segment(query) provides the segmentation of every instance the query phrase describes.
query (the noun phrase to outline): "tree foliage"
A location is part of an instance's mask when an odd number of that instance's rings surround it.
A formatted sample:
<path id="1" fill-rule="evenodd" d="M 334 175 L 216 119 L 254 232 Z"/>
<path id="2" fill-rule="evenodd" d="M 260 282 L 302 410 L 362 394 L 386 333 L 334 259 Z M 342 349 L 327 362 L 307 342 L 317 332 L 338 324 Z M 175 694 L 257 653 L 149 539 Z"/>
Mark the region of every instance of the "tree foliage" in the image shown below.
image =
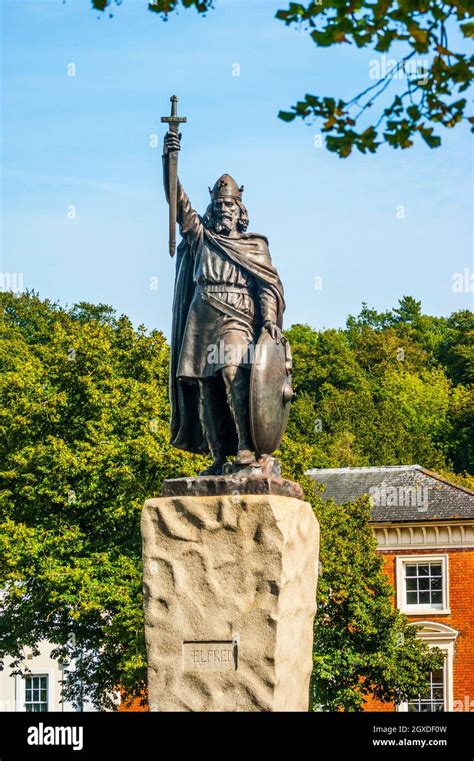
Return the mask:
<path id="1" fill-rule="evenodd" d="M 419 463 L 431 469 L 473 473 L 474 462 L 470 424 L 474 403 L 472 380 L 474 352 L 474 315 L 466 309 L 447 318 L 422 315 L 420 302 L 405 296 L 394 310 L 378 313 L 364 305 L 358 317 L 348 317 L 346 329 L 318 331 L 304 325 L 294 325 L 287 333 L 295 358 L 294 384 L 298 397 L 293 405 L 288 434 L 293 439 L 311 448 L 313 467 L 336 467 Z"/>
<path id="2" fill-rule="evenodd" d="M 3 292 L 0 353 L 1 380 L 0 505 L 0 658 L 9 654 L 19 669 L 25 646 L 36 650 L 44 639 L 54 642 L 57 656 L 77 664 L 67 675 L 65 697 L 79 702 L 84 690 L 99 707 L 111 706 L 118 687 L 129 697 L 144 694 L 146 676 L 143 629 L 140 513 L 144 498 L 159 494 L 163 478 L 194 474 L 202 465 L 202 459 L 172 448 L 168 438 L 168 347 L 161 332 L 134 328 L 126 317 L 118 317 L 105 305 L 80 304 L 68 310 L 30 293 L 18 296 Z M 474 321 L 469 311 L 438 319 L 423 315 L 417 301 L 404 297 L 397 309 L 380 314 L 364 306 L 359 316 L 349 318 L 346 330 L 313 331 L 309 326 L 295 326 L 288 331 L 294 354 L 297 398 L 279 455 L 286 475 L 305 484 L 305 471 L 311 467 L 401 463 L 416 460 L 429 467 L 466 471 L 470 468 L 468 405 L 472 364 L 468 349 Z M 325 707 L 357 710 L 369 689 L 385 701 L 416 693 L 426 674 L 429 657 L 401 616 L 391 608 L 391 590 L 381 573 L 364 500 L 345 506 L 327 505 L 307 487 L 322 528 L 322 565 L 314 678 L 314 702 Z"/>
<path id="3" fill-rule="evenodd" d="M 304 29 L 319 48 L 350 44 L 358 48 L 371 48 L 379 57 L 373 60 L 369 77 L 375 81 L 348 100 L 332 95 L 327 96 L 307 94 L 289 110 L 279 112 L 280 118 L 287 122 L 300 118 L 320 123 L 328 150 L 343 158 L 349 156 L 355 147 L 362 153 L 375 153 L 380 144 L 384 143 L 394 148 L 407 149 L 420 137 L 431 149 L 440 146 L 439 127 L 452 128 L 464 121 L 474 122 L 474 118 L 466 116 L 466 93 L 472 80 L 473 57 L 464 52 L 459 37 L 468 39 L 474 37 L 473 6 L 471 0 L 311 0 L 306 3 L 290 2 L 288 8 L 279 10 L 275 17 L 288 25 Z M 212 0 L 155 0 L 147 4 L 149 10 L 165 19 L 181 8 L 194 8 L 199 14 L 205 14 L 215 6 Z M 102 11 L 114 3 L 120 5 L 123 0 L 92 0 L 93 7 Z M 387 59 L 387 54 L 396 49 L 398 57 Z M 377 115 L 371 118 L 377 100 L 379 107 Z M 457 41 L 449 43 L 448 34 Z"/>
<path id="4" fill-rule="evenodd" d="M 76 660 L 76 673 L 66 687 L 66 696 L 79 701 L 83 684 L 100 706 L 110 706 L 118 685 L 132 695 L 143 692 L 145 673 L 143 634 L 141 552 L 139 517 L 144 498 L 159 494 L 163 478 L 196 472 L 197 461 L 169 446 L 167 384 L 168 348 L 162 333 L 134 330 L 127 317 L 116 319 L 109 307 L 81 304 L 69 312 L 34 295 L 2 294 L 1 395 L 0 587 L 5 594 L 0 626 L 0 651 L 21 659 L 25 644 L 35 649 L 43 638 L 52 641 L 63 661 Z"/>

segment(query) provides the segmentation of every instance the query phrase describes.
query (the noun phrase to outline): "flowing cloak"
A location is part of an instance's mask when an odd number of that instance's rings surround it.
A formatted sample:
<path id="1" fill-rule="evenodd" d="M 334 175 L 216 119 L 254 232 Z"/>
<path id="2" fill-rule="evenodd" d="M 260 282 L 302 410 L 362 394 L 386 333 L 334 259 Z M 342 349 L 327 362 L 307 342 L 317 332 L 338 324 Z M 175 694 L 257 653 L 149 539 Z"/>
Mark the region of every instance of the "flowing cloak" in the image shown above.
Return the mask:
<path id="1" fill-rule="evenodd" d="M 190 383 L 179 379 L 176 375 L 188 314 L 196 286 L 193 279 L 194 260 L 190 248 L 190 244 L 184 237 L 177 249 L 175 289 L 174 293 L 171 346 L 170 376 L 169 380 L 171 411 L 171 443 L 175 447 L 195 453 L 205 453 L 209 451 L 199 418 L 199 388 L 197 383 Z M 203 227 L 203 233 L 207 242 L 219 255 L 227 257 L 252 275 L 258 285 L 259 281 L 267 285 L 271 290 L 275 298 L 277 310 L 277 324 L 281 328 L 285 305 L 282 284 L 276 270 L 272 264 L 268 248 L 268 241 L 265 236 L 249 233 L 243 234 L 238 238 L 228 238 Z M 227 406 L 222 398 L 222 424 L 226 455 L 236 454 L 237 446 L 235 431 Z"/>

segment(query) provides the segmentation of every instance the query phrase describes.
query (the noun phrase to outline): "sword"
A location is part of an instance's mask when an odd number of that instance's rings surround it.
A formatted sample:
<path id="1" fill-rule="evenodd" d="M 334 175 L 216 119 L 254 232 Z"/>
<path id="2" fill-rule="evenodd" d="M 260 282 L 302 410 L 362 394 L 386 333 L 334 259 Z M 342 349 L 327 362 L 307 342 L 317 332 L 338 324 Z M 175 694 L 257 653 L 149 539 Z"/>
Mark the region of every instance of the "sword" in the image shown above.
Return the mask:
<path id="1" fill-rule="evenodd" d="M 168 169 L 169 183 L 168 187 L 169 207 L 169 252 L 171 257 L 175 255 L 176 240 L 177 202 L 177 175 L 178 151 L 171 151 L 168 155 Z M 161 122 L 169 123 L 169 131 L 177 135 L 179 134 L 179 124 L 187 121 L 187 117 L 177 117 L 177 108 L 178 98 L 174 95 L 170 98 L 171 104 L 171 113 L 169 117 L 161 117 Z"/>

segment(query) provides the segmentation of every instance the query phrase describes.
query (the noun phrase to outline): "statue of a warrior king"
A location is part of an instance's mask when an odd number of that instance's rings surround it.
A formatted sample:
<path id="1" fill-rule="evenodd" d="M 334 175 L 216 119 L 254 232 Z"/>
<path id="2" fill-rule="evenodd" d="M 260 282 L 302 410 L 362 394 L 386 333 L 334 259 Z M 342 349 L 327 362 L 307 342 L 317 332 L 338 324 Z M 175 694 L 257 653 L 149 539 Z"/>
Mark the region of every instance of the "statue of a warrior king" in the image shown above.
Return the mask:
<path id="1" fill-rule="evenodd" d="M 257 445 L 252 435 L 249 413 L 250 376 L 258 339 L 264 335 L 274 346 L 285 342 L 281 333 L 283 312 L 285 307 L 282 284 L 270 258 L 267 237 L 247 232 L 249 220 L 247 210 L 242 200 L 243 190 L 228 173 L 219 178 L 210 192 L 210 202 L 203 216 L 194 210 L 179 180 L 175 178 L 176 198 L 176 218 L 182 238 L 177 251 L 176 274 L 173 315 L 170 378 L 170 391 L 172 411 L 171 438 L 173 446 L 193 452 L 212 454 L 212 464 L 200 475 L 220 475 L 229 455 L 236 455 L 234 467 L 241 468 L 254 465 L 264 452 L 265 445 Z M 165 136 L 163 158 L 165 192 L 169 201 L 171 159 L 177 157 L 181 136 L 171 129 Z"/>

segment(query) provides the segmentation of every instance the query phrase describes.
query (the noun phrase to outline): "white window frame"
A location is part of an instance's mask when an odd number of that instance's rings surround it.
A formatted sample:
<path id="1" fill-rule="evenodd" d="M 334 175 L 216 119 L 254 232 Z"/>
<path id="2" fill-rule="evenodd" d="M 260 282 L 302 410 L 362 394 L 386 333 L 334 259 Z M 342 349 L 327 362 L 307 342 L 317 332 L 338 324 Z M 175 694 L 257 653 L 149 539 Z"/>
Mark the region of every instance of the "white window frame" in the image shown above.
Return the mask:
<path id="1" fill-rule="evenodd" d="M 429 647 L 434 647 L 438 648 L 445 653 L 445 657 L 443 666 L 444 672 L 444 712 L 450 712 L 454 711 L 453 667 L 454 659 L 455 641 L 458 635 L 458 631 L 446 625 L 428 621 L 415 621 L 411 625 L 424 627 L 416 633 L 419 638 L 426 642 Z M 408 701 L 398 705 L 396 710 L 400 712 L 408 712 Z"/>
<path id="2" fill-rule="evenodd" d="M 49 669 L 34 668 L 34 669 L 29 668 L 27 673 L 23 676 L 19 675 L 15 675 L 16 712 L 26 712 L 25 677 L 44 676 L 48 677 L 47 708 L 47 712 L 52 712 L 54 705 L 54 690 L 55 688 L 53 671 Z"/>
<path id="3" fill-rule="evenodd" d="M 31 679 L 32 683 L 32 690 L 34 690 L 33 684 L 33 680 L 38 679 L 36 680 L 46 679 L 46 700 L 41 700 L 41 683 L 38 688 L 40 695 L 40 699 L 37 701 L 28 701 L 32 706 L 39 705 L 46 705 L 46 712 L 48 712 L 50 708 L 50 701 L 49 697 L 50 693 L 50 679 L 48 673 L 41 673 L 35 674 L 31 673 L 24 676 L 23 678 L 24 682 L 25 702 L 25 712 L 26 710 L 26 681 Z"/>
<path id="4" fill-rule="evenodd" d="M 421 554 L 417 555 L 401 555 L 396 557 L 396 577 L 397 599 L 397 606 L 401 613 L 409 615 L 429 614 L 430 616 L 435 615 L 448 615 L 451 613 L 449 605 L 449 558 L 448 554 Z M 442 603 L 441 607 L 437 607 L 425 604 L 407 604 L 406 599 L 405 570 L 406 565 L 411 565 L 415 563 L 430 563 L 428 562 L 440 563 L 442 575 Z"/>

